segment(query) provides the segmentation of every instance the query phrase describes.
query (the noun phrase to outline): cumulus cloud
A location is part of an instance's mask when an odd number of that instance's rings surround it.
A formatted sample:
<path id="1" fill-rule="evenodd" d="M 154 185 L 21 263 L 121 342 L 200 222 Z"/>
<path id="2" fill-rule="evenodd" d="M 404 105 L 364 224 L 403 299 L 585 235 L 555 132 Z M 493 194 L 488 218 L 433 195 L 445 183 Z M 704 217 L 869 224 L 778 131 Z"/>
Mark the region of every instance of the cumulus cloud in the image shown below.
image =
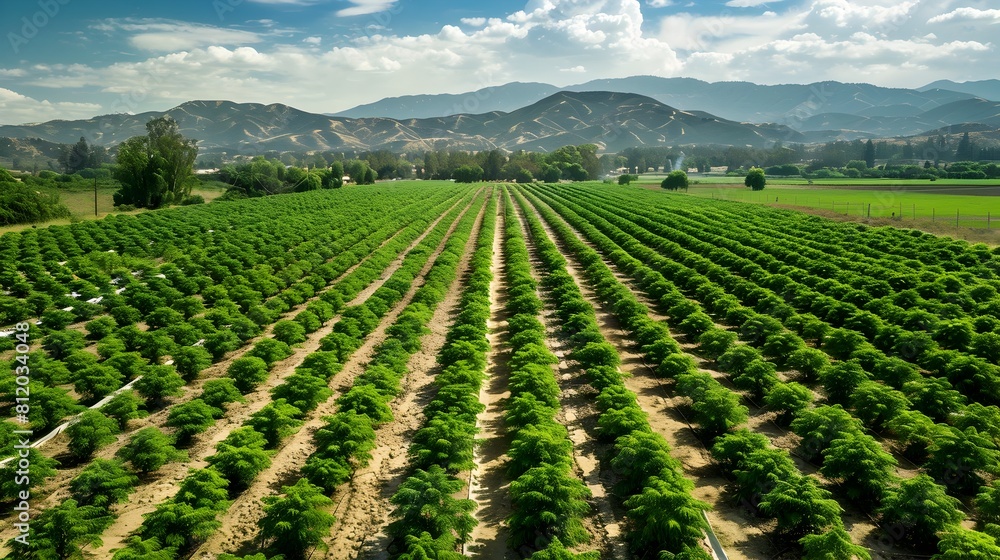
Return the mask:
<path id="1" fill-rule="evenodd" d="M 1000 22 L 1000 9 L 992 9 L 982 10 L 970 7 L 961 7 L 950 12 L 932 17 L 927 22 L 933 24 L 947 22 L 958 20 L 963 21 L 990 20 L 994 22 Z"/>
<path id="2" fill-rule="evenodd" d="M 646 4 L 654 8 L 662 8 L 671 6 L 675 3 L 671 0 L 646 0 Z"/>
<path id="3" fill-rule="evenodd" d="M 353 6 L 339 10 L 336 14 L 341 17 L 345 17 L 365 15 L 386 11 L 390 9 L 396 4 L 396 0 L 348 0 Z"/>
<path id="4" fill-rule="evenodd" d="M 781 2 L 783 0 L 729 0 L 725 5 L 730 7 L 739 8 L 745 8 L 756 7 L 773 3 Z"/>
<path id="5" fill-rule="evenodd" d="M 108 19 L 92 26 L 94 30 L 112 33 L 123 32 L 131 34 L 129 41 L 135 47 L 146 51 L 159 52 L 169 52 L 213 45 L 240 45 L 260 42 L 262 38 L 259 34 L 247 31 L 173 20 L 157 19 L 128 19 Z"/>
<path id="6" fill-rule="evenodd" d="M 101 23 L 106 31 L 131 34 L 133 46 L 146 45 L 150 55 L 143 60 L 103 65 L 15 65 L 0 72 L 7 83 L 69 91 L 94 90 L 106 95 L 102 112 L 165 109 L 189 99 L 228 99 L 241 102 L 281 102 L 316 112 L 336 111 L 383 97 L 419 93 L 458 93 L 514 81 L 541 81 L 565 85 L 597 78 L 613 78 L 644 74 L 695 77 L 712 81 L 749 80 L 763 83 L 812 82 L 825 80 L 870 81 L 883 85 L 915 87 L 937 79 L 970 80 L 992 72 L 997 52 L 990 26 L 941 25 L 949 21 L 989 21 L 990 10 L 955 9 L 917 0 L 815 0 L 775 3 L 763 14 L 729 10 L 713 15 L 686 13 L 682 7 L 662 13 L 652 21 L 643 18 L 643 6 L 660 7 L 673 3 L 661 0 L 525 0 L 524 7 L 503 17 L 460 19 L 422 34 L 398 35 L 386 30 L 345 39 L 282 33 L 270 27 L 256 32 L 200 26 L 207 41 L 197 41 L 184 31 L 202 25 L 164 20 L 111 20 Z M 341 10 L 394 9 L 395 1 L 360 0 Z M 49 104 L 50 118 L 75 116 L 80 107 Z M 177 39 L 156 37 L 168 31 L 181 30 Z M 755 0 L 738 0 L 750 6 Z"/>
<path id="7" fill-rule="evenodd" d="M 19 94 L 8 89 L 0 88 L 0 113 L 3 119 L 3 124 L 21 124 L 51 120 L 54 114 L 67 119 L 92 117 L 102 109 L 100 105 L 91 103 L 51 102 L 47 100 L 39 100 Z"/>

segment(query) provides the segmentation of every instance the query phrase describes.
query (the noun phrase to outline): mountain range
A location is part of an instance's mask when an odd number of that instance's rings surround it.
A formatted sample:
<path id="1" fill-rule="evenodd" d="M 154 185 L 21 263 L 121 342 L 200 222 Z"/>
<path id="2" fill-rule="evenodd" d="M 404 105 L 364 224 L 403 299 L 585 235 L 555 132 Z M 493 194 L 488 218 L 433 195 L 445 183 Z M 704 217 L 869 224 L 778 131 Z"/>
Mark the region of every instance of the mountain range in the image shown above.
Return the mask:
<path id="1" fill-rule="evenodd" d="M 1000 98 L 1000 80 L 964 83 L 936 82 L 919 89 L 884 88 L 872 85 L 825 82 L 807 85 L 764 86 L 745 82 L 710 83 L 692 79 L 639 77 L 590 82 L 562 90 L 542 83 L 514 83 L 463 94 L 412 96 L 386 99 L 336 115 L 313 114 L 280 104 L 235 103 L 227 101 L 191 101 L 164 112 L 104 115 L 85 120 L 0 126 L 0 138 L 35 138 L 58 143 L 72 143 L 83 137 L 96 144 L 113 145 L 144 132 L 147 120 L 166 114 L 178 121 L 185 136 L 196 139 L 203 150 L 229 150 L 246 153 L 261 151 L 362 151 L 380 149 L 407 152 L 435 149 L 492 149 L 549 151 L 568 144 L 596 143 L 605 151 L 619 151 L 627 147 L 709 144 L 766 146 L 777 142 L 823 142 L 839 139 L 878 138 L 919 135 L 931 131 L 1000 130 L 1000 103 L 983 97 Z"/>

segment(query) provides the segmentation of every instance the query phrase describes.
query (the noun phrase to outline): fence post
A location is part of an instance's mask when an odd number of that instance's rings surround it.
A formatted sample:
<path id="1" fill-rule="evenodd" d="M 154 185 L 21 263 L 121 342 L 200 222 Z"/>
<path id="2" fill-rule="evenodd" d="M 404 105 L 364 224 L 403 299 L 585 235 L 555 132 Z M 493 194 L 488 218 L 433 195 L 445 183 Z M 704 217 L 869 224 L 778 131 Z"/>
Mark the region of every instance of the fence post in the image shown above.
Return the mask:
<path id="1" fill-rule="evenodd" d="M 959 222 L 960 210 L 958 209 L 956 209 L 956 227 L 959 227 Z"/>
<path id="2" fill-rule="evenodd" d="M 871 204 L 871 203 L 868 204 L 867 213 L 867 218 L 869 218 L 870 220 Z"/>
<path id="3" fill-rule="evenodd" d="M 988 210 L 987 219 L 987 229 L 990 230 L 991 228 L 991 214 Z"/>

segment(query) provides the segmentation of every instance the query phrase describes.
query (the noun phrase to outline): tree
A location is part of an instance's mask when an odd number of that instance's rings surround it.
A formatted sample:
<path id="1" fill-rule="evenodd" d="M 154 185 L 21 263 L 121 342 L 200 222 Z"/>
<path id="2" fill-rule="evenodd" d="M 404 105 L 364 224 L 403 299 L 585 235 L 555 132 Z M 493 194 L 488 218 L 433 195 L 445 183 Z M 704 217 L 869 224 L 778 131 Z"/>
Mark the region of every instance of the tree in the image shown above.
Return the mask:
<path id="1" fill-rule="evenodd" d="M 130 389 L 117 394 L 100 409 L 107 416 L 115 419 L 118 423 L 120 429 L 124 430 L 129 420 L 143 417 L 144 413 L 140 409 L 143 404 L 143 400 L 137 395 L 135 391 Z"/>
<path id="2" fill-rule="evenodd" d="M 123 501 L 135 490 L 138 483 L 138 478 L 126 469 L 120 460 L 110 460 L 97 458 L 85 467 L 70 483 L 70 490 L 74 499 L 82 506 L 91 505 L 107 509 L 112 505 Z"/>
<path id="3" fill-rule="evenodd" d="M 940 554 L 933 556 L 931 560 L 987 560 L 1000 558 L 1000 547 L 995 539 L 990 535 L 957 527 L 941 532 L 938 547 Z"/>
<path id="4" fill-rule="evenodd" d="M 78 460 L 89 459 L 96 450 L 115 441 L 119 428 L 118 423 L 113 419 L 106 416 L 101 412 L 96 410 L 89 410 L 84 413 L 65 430 L 69 440 L 68 447 L 71 454 Z"/>
<path id="5" fill-rule="evenodd" d="M 306 330 L 300 323 L 290 320 L 283 320 L 276 323 L 272 328 L 272 333 L 274 338 L 289 345 L 289 346 L 305 342 L 306 338 Z"/>
<path id="6" fill-rule="evenodd" d="M 63 145 L 62 150 L 58 158 L 58 163 L 62 167 L 65 174 L 72 174 L 88 167 L 91 159 L 91 149 L 85 137 L 81 137 L 77 143 L 72 145 Z"/>
<path id="7" fill-rule="evenodd" d="M 399 489 L 390 501 L 396 506 L 392 513 L 393 520 L 389 527 L 389 533 L 397 537 L 408 535 L 418 536 L 425 532 L 429 534 L 435 539 L 451 544 L 450 548 L 454 548 L 454 543 L 466 541 L 477 522 L 471 514 L 475 509 L 475 504 L 472 500 L 458 499 L 454 497 L 463 487 L 462 481 L 450 475 L 439 466 L 433 465 L 426 470 L 418 469 L 400 485 Z"/>
<path id="8" fill-rule="evenodd" d="M 958 508 L 960 502 L 946 494 L 944 487 L 937 484 L 926 474 L 919 474 L 914 478 L 901 481 L 898 488 L 889 488 L 879 512 L 885 525 L 898 525 L 902 530 L 902 539 L 923 550 L 929 550 L 937 539 L 936 534 L 960 523 L 964 516 Z"/>
<path id="9" fill-rule="evenodd" d="M 225 511 L 230 503 L 228 499 L 228 481 L 224 478 L 213 468 L 191 470 L 182 482 L 174 499 L 179 503 L 184 503 L 196 508 L 207 508 L 217 511 Z"/>
<path id="10" fill-rule="evenodd" d="M 689 180 L 686 172 L 681 170 L 671 171 L 661 183 L 661 188 L 673 191 L 682 189 L 687 190 L 689 185 Z"/>
<path id="11" fill-rule="evenodd" d="M 929 447 L 929 457 L 925 465 L 926 471 L 938 481 L 948 486 L 952 491 L 970 493 L 979 489 L 985 482 L 983 473 L 993 473 L 997 471 L 998 452 L 993 441 L 979 434 L 975 428 L 971 427 L 963 431 L 953 427 L 948 427 L 937 434 Z"/>
<path id="12" fill-rule="evenodd" d="M 169 115 L 153 119 L 146 124 L 147 135 L 130 138 L 119 146 L 114 176 L 122 185 L 114 196 L 115 205 L 129 204 L 138 207 L 157 208 L 164 205 L 180 202 L 190 194 L 193 167 L 198 151 L 195 141 L 184 138 L 177 123 Z"/>
<path id="13" fill-rule="evenodd" d="M 121 387 L 124 377 L 117 369 L 104 364 L 95 364 L 77 373 L 74 385 L 75 390 L 87 400 L 97 400 L 107 395 Z"/>
<path id="14" fill-rule="evenodd" d="M 881 445 L 872 437 L 865 434 L 847 434 L 838 439 L 834 439 L 824 453 L 824 463 L 821 469 L 823 475 L 838 482 L 850 499 L 865 506 L 877 504 L 882 498 L 886 490 L 895 479 L 893 470 L 898 464 L 893 457 L 882 449 Z"/>
<path id="15" fill-rule="evenodd" d="M 213 379 L 205 382 L 202 388 L 201 400 L 214 409 L 214 415 L 217 419 L 222 416 L 226 405 L 233 402 L 245 402 L 244 398 L 238 389 L 237 389 L 233 380 L 228 378 L 222 378 L 220 379 Z"/>
<path id="16" fill-rule="evenodd" d="M 212 363 L 212 356 L 207 350 L 200 346 L 184 346 L 175 351 L 172 356 L 176 370 L 186 381 L 190 381 L 196 378 L 198 374 Z"/>
<path id="17" fill-rule="evenodd" d="M 701 512 L 710 509 L 709 505 L 692 497 L 690 493 L 658 477 L 651 477 L 641 493 L 634 495 L 625 501 L 632 530 L 630 534 L 633 546 L 639 550 L 656 553 L 661 550 L 679 550 L 683 548 L 696 546 L 703 537 L 703 532 L 707 527 Z"/>
<path id="18" fill-rule="evenodd" d="M 977 153 L 972 142 L 971 141 L 969 132 L 964 132 L 964 133 L 958 144 L 955 155 L 955 161 L 971 161 L 977 159 Z"/>
<path id="19" fill-rule="evenodd" d="M 138 536 L 134 536 L 127 540 L 127 547 L 117 550 L 113 557 L 113 560 L 174 560 L 178 555 L 177 547 L 164 547 L 158 539 L 144 539 Z"/>
<path id="20" fill-rule="evenodd" d="M 138 394 L 146 398 L 147 405 L 154 408 L 161 407 L 166 396 L 176 396 L 181 394 L 181 388 L 185 385 L 184 381 L 177 373 L 173 366 L 153 366 L 148 369 L 141 379 L 137 380 L 133 386 Z"/>
<path id="21" fill-rule="evenodd" d="M 802 560 L 871 560 L 871 556 L 863 546 L 855 545 L 852 541 L 850 536 L 841 525 L 837 525 L 821 534 L 814 534 L 805 536 L 798 541 L 803 548 Z"/>
<path id="22" fill-rule="evenodd" d="M 153 512 L 146 514 L 143 523 L 139 530 L 139 536 L 145 539 L 154 539 L 167 545 L 185 551 L 212 535 L 222 525 L 216 518 L 217 513 L 214 509 L 206 507 L 197 508 L 185 503 L 174 500 L 169 500 L 159 505 Z"/>
<path id="23" fill-rule="evenodd" d="M 575 554 L 567 549 L 557 537 L 551 541 L 547 547 L 534 553 L 528 560 L 599 560 L 601 554 L 597 551 Z"/>
<path id="24" fill-rule="evenodd" d="M 777 383 L 764 398 L 767 409 L 779 412 L 777 422 L 781 425 L 787 426 L 798 413 L 809 406 L 813 400 L 813 394 L 807 387 L 795 382 Z"/>
<path id="25" fill-rule="evenodd" d="M 233 430 L 228 437 L 217 445 L 215 454 L 207 458 L 208 463 L 214 466 L 230 483 L 231 493 L 247 488 L 259 472 L 269 467 L 271 463 L 269 454 L 265 450 L 267 443 L 263 435 L 257 432 L 252 427 L 243 427 Z"/>
<path id="26" fill-rule="evenodd" d="M 341 188 L 343 185 L 343 178 L 345 174 L 343 163 L 339 161 L 336 161 L 331 164 L 330 171 L 323 186 L 325 188 Z"/>
<path id="27" fill-rule="evenodd" d="M 215 409 L 200 399 L 194 399 L 185 403 L 172 407 L 165 425 L 176 429 L 175 436 L 179 444 L 184 445 L 190 442 L 193 436 L 204 431 L 215 423 Z"/>
<path id="28" fill-rule="evenodd" d="M 812 477 L 804 476 L 793 476 L 792 478 L 778 481 L 776 486 L 764 496 L 759 506 L 760 511 L 777 519 L 779 530 L 795 536 L 824 530 L 830 527 L 841 525 L 841 515 L 843 511 L 828 491 L 819 488 Z"/>
<path id="29" fill-rule="evenodd" d="M 864 382 L 869 380 L 869 375 L 855 359 L 831 364 L 819 372 L 819 378 L 823 382 L 827 397 L 830 402 L 840 404 L 846 404 L 856 389 Z"/>
<path id="30" fill-rule="evenodd" d="M 586 500 L 591 494 L 586 485 L 569 473 L 568 466 L 543 464 L 530 470 L 510 483 L 510 493 L 513 512 L 508 522 L 511 546 L 515 548 L 525 545 L 543 547 L 554 538 L 558 538 L 569 546 L 585 542 L 590 538 L 580 519 L 591 510 Z"/>
<path id="31" fill-rule="evenodd" d="M 862 426 L 860 421 L 855 418 L 838 404 L 833 406 L 820 406 L 802 411 L 791 424 L 792 431 L 802 438 L 801 449 L 809 460 L 815 459 L 827 448 L 830 442 L 847 434 L 860 434 Z"/>
<path id="32" fill-rule="evenodd" d="M 764 189 L 766 185 L 766 179 L 764 170 L 758 167 L 754 167 L 749 170 L 744 182 L 746 187 L 750 188 L 754 191 L 759 191 Z"/>
<path id="33" fill-rule="evenodd" d="M 300 368 L 292 375 L 287 377 L 282 384 L 270 391 L 274 400 L 283 399 L 302 412 L 311 411 L 333 394 L 325 379 L 311 374 L 311 370 Z"/>
<path id="34" fill-rule="evenodd" d="M 31 398 L 31 407 L 29 413 L 29 417 L 33 429 L 39 431 L 48 430 L 55 427 L 67 416 L 83 410 L 82 406 L 78 405 L 74 399 L 63 389 L 58 387 L 49 387 L 33 382 L 29 385 Z"/>
<path id="35" fill-rule="evenodd" d="M 186 457 L 186 453 L 176 450 L 168 437 L 156 427 L 147 427 L 134 434 L 128 443 L 119 450 L 116 456 L 131 463 L 134 469 L 141 473 L 148 473 L 156 471 L 165 464 L 172 461 L 180 460 Z"/>
<path id="36" fill-rule="evenodd" d="M 24 547 L 17 542 L 13 547 L 14 552 L 13 559 L 26 552 L 25 548 L 29 548 L 30 553 L 23 558 L 48 559 L 71 559 L 84 558 L 80 547 L 88 545 L 101 546 L 100 535 L 114 520 L 104 509 L 93 506 L 79 506 L 75 500 L 69 499 L 45 511 L 31 524 L 30 532 L 35 534 L 29 537 L 30 543 L 29 547 Z"/>
<path id="37" fill-rule="evenodd" d="M 727 389 L 721 387 L 710 389 L 700 398 L 693 403 L 694 419 L 699 425 L 705 435 L 709 437 L 716 437 L 745 422 L 748 417 L 748 409 L 740 403 L 739 396 Z"/>
<path id="38" fill-rule="evenodd" d="M 875 168 L 875 162 L 876 150 L 873 142 L 870 138 L 865 145 L 864 156 L 865 164 L 867 168 Z"/>
<path id="39" fill-rule="evenodd" d="M 731 471 L 743 468 L 747 457 L 755 451 L 767 449 L 770 443 L 766 436 L 752 432 L 745 428 L 742 428 L 733 432 L 721 436 L 717 438 L 711 450 L 712 457 L 721 463 L 726 470 Z"/>
<path id="40" fill-rule="evenodd" d="M 265 437 L 268 448 L 275 448 L 283 438 L 295 432 L 303 422 L 297 419 L 302 414 L 299 409 L 289 404 L 283 399 L 276 399 L 251 416 L 246 424 Z"/>
<path id="41" fill-rule="evenodd" d="M 57 472 L 55 467 L 59 465 L 57 461 L 44 455 L 35 448 L 28 448 L 26 457 L 18 457 L 18 460 L 13 460 L 0 467 L 0 500 L 11 501 L 18 499 L 20 492 L 31 489 L 43 483 L 45 479 L 55 476 Z M 17 473 L 21 459 L 26 460 L 30 466 L 30 476 L 25 476 Z"/>
<path id="42" fill-rule="evenodd" d="M 880 383 L 872 381 L 866 381 L 859 384 L 851 397 L 851 405 L 857 417 L 869 427 L 876 430 L 882 430 L 892 420 L 910 408 L 910 402 L 903 393 Z"/>
<path id="43" fill-rule="evenodd" d="M 253 391 L 256 386 L 267 379 L 268 375 L 268 369 L 267 364 L 263 359 L 253 356 L 246 356 L 235 360 L 231 363 L 227 371 L 227 376 L 232 379 L 237 389 L 244 395 Z"/>
<path id="44" fill-rule="evenodd" d="M 469 165 L 460 167 L 454 170 L 452 176 L 455 181 L 461 183 L 472 183 L 482 181 L 484 176 L 484 172 L 482 168 L 476 165 Z"/>
<path id="45" fill-rule="evenodd" d="M 260 523 L 262 539 L 272 542 L 274 549 L 290 560 L 306 558 L 309 550 L 321 543 L 335 521 L 334 516 L 323 510 L 334 503 L 322 491 L 322 489 L 311 484 L 304 478 L 300 478 L 295 485 L 282 487 L 283 496 L 268 496 L 264 498 L 264 516 Z"/>

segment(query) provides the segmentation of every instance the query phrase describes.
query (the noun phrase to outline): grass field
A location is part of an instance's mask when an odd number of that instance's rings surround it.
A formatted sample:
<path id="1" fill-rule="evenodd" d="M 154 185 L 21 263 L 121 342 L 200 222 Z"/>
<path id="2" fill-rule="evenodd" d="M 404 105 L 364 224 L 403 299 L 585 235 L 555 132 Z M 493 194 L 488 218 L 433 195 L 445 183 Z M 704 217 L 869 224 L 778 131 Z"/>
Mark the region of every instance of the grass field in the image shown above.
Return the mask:
<path id="1" fill-rule="evenodd" d="M 935 181 L 920 179 L 863 179 L 840 178 L 822 179 L 807 179 L 800 177 L 777 177 L 767 176 L 768 185 L 775 186 L 814 186 L 818 188 L 827 187 L 841 187 L 864 188 L 870 187 L 891 188 L 928 186 L 940 188 L 945 187 L 976 186 L 1000 186 L 1000 180 L 981 180 L 939 179 Z M 743 187 L 743 178 L 714 175 L 707 176 L 691 174 L 690 178 L 693 183 L 704 185 L 729 185 Z M 639 184 L 659 184 L 666 175 L 662 174 L 645 174 L 640 176 Z"/>
<path id="2" fill-rule="evenodd" d="M 69 208 L 73 218 L 54 220 L 41 224 L 19 224 L 10 226 L 0 227 L 0 234 L 12 231 L 19 231 L 33 226 L 38 227 L 50 225 L 64 225 L 76 220 L 88 220 L 102 218 L 113 213 L 122 213 L 115 211 L 113 203 L 113 194 L 118 188 L 116 183 L 104 182 L 98 184 L 97 195 L 97 211 L 95 215 L 95 194 L 93 188 L 76 188 L 44 189 L 45 194 L 58 194 L 60 201 Z M 210 202 L 225 193 L 225 184 L 217 182 L 203 182 L 198 186 L 192 189 L 192 194 L 202 195 L 206 202 Z M 145 210 L 137 210 L 128 213 L 138 213 Z"/>

